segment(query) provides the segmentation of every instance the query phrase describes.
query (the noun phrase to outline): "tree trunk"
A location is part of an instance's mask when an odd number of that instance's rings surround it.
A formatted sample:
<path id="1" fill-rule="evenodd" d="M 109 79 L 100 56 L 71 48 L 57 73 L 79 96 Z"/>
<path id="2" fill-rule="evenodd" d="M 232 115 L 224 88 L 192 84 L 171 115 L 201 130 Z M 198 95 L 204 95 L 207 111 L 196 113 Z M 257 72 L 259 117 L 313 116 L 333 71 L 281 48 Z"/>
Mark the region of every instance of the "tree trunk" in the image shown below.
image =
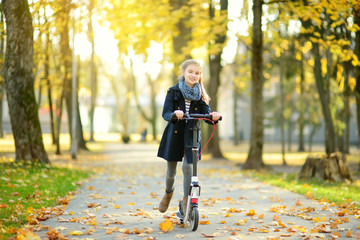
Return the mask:
<path id="1" fill-rule="evenodd" d="M 330 110 L 329 93 L 329 89 L 330 85 L 325 85 L 324 80 L 322 76 L 321 65 L 321 57 L 319 48 L 319 44 L 312 42 L 313 46 L 312 51 L 315 59 L 314 68 L 314 72 L 316 84 L 319 95 L 320 101 L 325 122 L 325 139 L 326 153 L 328 154 L 336 152 L 337 148 L 336 141 L 336 136 L 333 122 Z"/>
<path id="2" fill-rule="evenodd" d="M 341 137 L 342 141 L 341 152 L 345 154 L 349 154 L 349 150 L 350 142 L 349 144 L 350 132 L 350 100 L 351 90 L 348 83 L 351 66 L 352 66 L 350 62 L 345 62 L 344 64 L 343 62 L 344 72 L 344 88 L 343 92 L 344 106 L 343 122 L 345 123 L 345 127 L 343 131 L 343 133 Z"/>
<path id="3" fill-rule="evenodd" d="M 209 58 L 210 80 L 208 86 L 210 98 L 211 98 L 210 105 L 211 111 L 217 111 L 217 95 L 218 89 L 220 85 L 220 72 L 222 68 L 221 65 L 221 58 L 222 50 L 216 54 L 209 54 Z M 209 143 L 208 150 L 212 155 L 213 158 L 217 158 L 224 159 L 223 155 L 220 149 L 219 137 L 219 133 L 218 128 L 216 128 L 212 139 Z M 220 6 L 221 14 L 227 14 L 228 2 L 227 0 L 220 0 Z M 226 39 L 226 31 L 222 34 L 217 36 L 215 40 L 215 44 L 223 44 Z M 211 3 L 209 9 L 210 19 L 214 18 L 215 14 L 215 10 Z M 209 137 L 212 132 L 212 128 L 208 128 Z M 211 43 L 209 43 L 210 48 Z"/>
<path id="4" fill-rule="evenodd" d="M 221 67 L 220 64 L 221 58 L 221 54 L 216 54 L 218 55 L 213 55 L 209 57 L 210 78 L 209 87 L 209 94 L 211 99 L 210 103 L 210 107 L 212 111 L 217 111 L 217 93 L 220 83 L 220 71 Z M 216 128 L 212 139 L 209 143 L 208 146 L 208 152 L 211 153 L 213 158 L 224 158 L 222 154 L 220 149 L 218 128 Z M 209 136 L 210 136 L 213 130 L 212 128 L 208 128 L 209 134 L 208 132 Z"/>
<path id="5" fill-rule="evenodd" d="M 68 115 L 68 123 L 69 127 L 70 135 L 73 133 L 71 128 L 72 124 L 72 117 L 71 94 L 71 89 L 72 91 L 71 82 L 71 72 L 72 64 L 71 66 L 72 55 L 71 50 L 69 44 L 70 39 L 69 38 L 69 24 L 70 4 L 70 0 L 63 0 L 59 4 L 62 11 L 59 11 L 58 17 L 58 21 L 60 24 L 59 28 L 60 36 L 60 51 L 61 63 L 63 70 L 63 97 L 65 101 Z"/>
<path id="6" fill-rule="evenodd" d="M 299 129 L 299 141 L 298 150 L 299 152 L 303 152 L 305 151 L 304 144 L 304 113 L 305 109 L 304 94 L 304 86 L 305 78 L 304 65 L 303 54 L 301 51 L 300 70 L 300 92 L 299 115 L 298 121 Z"/>
<path id="7" fill-rule="evenodd" d="M 172 58 L 175 67 L 173 69 L 173 84 L 176 84 L 178 82 L 179 70 L 178 66 L 186 59 L 190 59 L 191 57 L 189 53 L 183 52 L 183 48 L 188 46 L 188 42 L 190 41 L 191 37 L 191 29 L 186 22 L 186 20 L 190 18 L 191 11 L 187 11 L 188 15 L 183 16 L 183 18 L 179 19 L 179 20 L 176 25 L 176 29 L 179 33 L 177 35 L 173 35 L 172 39 L 173 45 L 174 54 Z M 188 4 L 189 0 L 170 0 L 170 4 L 174 11 L 178 10 L 184 6 Z"/>
<path id="8" fill-rule="evenodd" d="M 311 154 L 312 150 L 312 146 L 313 138 L 317 129 L 317 127 L 314 123 L 312 126 L 312 130 L 309 136 L 309 151 Z"/>
<path id="9" fill-rule="evenodd" d="M 91 52 L 90 73 L 91 93 L 90 114 L 89 112 L 90 118 L 90 141 L 94 141 L 94 117 L 96 101 L 97 93 L 97 73 L 95 63 L 95 50 L 94 34 L 92 20 L 92 14 L 94 7 L 94 0 L 91 0 L 88 7 L 89 13 L 88 34 L 89 41 L 91 42 L 92 52 Z"/>
<path id="10" fill-rule="evenodd" d="M 52 89 L 51 82 L 49 77 L 50 73 L 50 51 L 51 43 L 50 36 L 49 23 L 47 19 L 45 12 L 44 14 L 45 24 L 44 24 L 46 28 L 46 36 L 45 49 L 44 74 L 44 79 L 46 80 L 47 88 L 47 94 L 49 106 L 50 122 L 50 126 L 52 138 L 52 143 L 56 145 L 55 128 L 55 123 L 53 111 L 52 93 Z"/>
<path id="11" fill-rule="evenodd" d="M 238 118 L 237 109 L 238 105 L 237 103 L 239 94 L 237 93 L 237 89 L 235 84 L 233 84 L 233 118 L 234 136 L 234 140 L 233 142 L 236 147 L 239 143 L 238 125 Z"/>
<path id="12" fill-rule="evenodd" d="M 76 111 L 77 117 L 75 118 L 77 122 L 77 144 L 78 148 L 84 150 L 88 150 L 85 139 L 84 140 L 83 128 L 81 119 L 79 102 L 78 93 L 80 78 L 80 72 L 81 66 L 80 55 L 78 55 L 77 65 L 76 70 L 76 84 L 77 82 L 76 89 L 76 100 L 75 98 L 76 106 Z"/>
<path id="13" fill-rule="evenodd" d="M 359 149 L 360 147 L 360 66 L 356 66 L 355 69 L 356 86 L 355 89 L 355 96 L 357 109 L 356 112 L 357 117 L 358 145 Z M 356 31 L 355 43 L 355 47 L 354 52 L 358 59 L 360 59 L 360 31 Z M 360 26 L 360 4 L 359 4 L 355 6 L 354 7 L 354 23 Z M 359 163 L 359 172 L 360 170 L 360 161 Z"/>
<path id="14" fill-rule="evenodd" d="M 343 182 L 345 179 L 353 181 L 353 179 L 349 168 L 347 165 L 345 155 L 341 157 L 334 153 L 320 157 L 307 157 L 305 162 L 301 169 L 298 177 L 301 179 L 308 179 L 315 178 L 321 181 Z"/>
<path id="15" fill-rule="evenodd" d="M 251 125 L 250 148 L 248 154 L 245 164 L 243 166 L 244 169 L 258 169 L 264 166 L 262 157 L 263 151 L 264 125 L 263 127 L 263 76 L 262 72 L 263 66 L 263 60 L 262 56 L 263 48 L 263 36 L 261 27 L 262 9 L 262 0 L 253 0 L 253 12 L 254 22 L 253 26 L 252 47 L 252 69 L 251 73 L 252 77 L 251 116 L 252 120 Z"/>
<path id="16" fill-rule="evenodd" d="M 283 61 L 284 61 L 282 57 L 279 58 L 280 64 L 280 70 L 279 68 L 280 76 L 280 84 L 279 82 L 280 88 L 280 118 L 281 138 L 281 145 L 282 159 L 283 165 L 288 165 L 286 164 L 285 153 L 285 131 L 284 106 L 285 100 L 284 85 L 283 81 L 284 75 L 284 65 Z"/>
<path id="17" fill-rule="evenodd" d="M 4 66 L 2 63 L 0 66 L 0 74 L 1 78 L 0 83 L 0 138 L 3 138 L 4 134 L 3 129 L 3 101 L 5 93 L 5 89 L 3 77 L 4 75 Z M 0 58 L 1 62 L 4 62 L 4 41 L 5 36 L 4 27 L 4 20 L 3 11 L 1 8 L 0 13 L 1 13 L 0 22 Z"/>
<path id="18" fill-rule="evenodd" d="M 44 148 L 37 106 L 34 91 L 34 79 L 33 70 L 34 66 L 33 57 L 33 34 L 32 19 L 27 1 L 19 0 L 2 0 L 2 6 L 5 14 L 7 34 L 5 66 L 5 83 L 10 117 L 16 150 L 16 161 L 36 162 L 45 163 L 50 163 L 46 152 Z"/>

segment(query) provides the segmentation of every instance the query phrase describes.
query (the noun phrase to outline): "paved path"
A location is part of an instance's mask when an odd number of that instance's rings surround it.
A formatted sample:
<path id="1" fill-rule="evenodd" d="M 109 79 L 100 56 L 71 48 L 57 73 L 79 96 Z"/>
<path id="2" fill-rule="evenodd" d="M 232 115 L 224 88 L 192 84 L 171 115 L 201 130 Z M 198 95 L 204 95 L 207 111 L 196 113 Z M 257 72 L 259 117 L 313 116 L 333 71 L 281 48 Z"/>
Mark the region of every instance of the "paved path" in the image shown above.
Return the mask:
<path id="1" fill-rule="evenodd" d="M 175 186 L 175 194 L 169 210 L 164 215 L 156 209 L 164 191 L 164 181 L 166 166 L 166 162 L 156 157 L 156 146 L 143 144 L 109 144 L 104 155 L 97 156 L 105 170 L 100 175 L 90 181 L 83 184 L 75 198 L 70 201 L 66 211 L 63 215 L 51 218 L 41 224 L 58 230 L 63 235 L 71 239 L 221 239 L 331 239 L 332 235 L 339 233 L 342 239 L 351 239 L 344 235 L 349 233 L 355 238 L 357 228 L 360 224 L 355 215 L 339 214 L 340 210 L 325 203 L 314 201 L 300 195 L 256 181 L 243 175 L 234 164 L 224 161 L 200 161 L 199 166 L 199 180 L 202 188 L 201 201 L 199 205 L 200 219 L 200 224 L 197 231 L 192 232 L 188 224 L 182 227 L 174 216 L 177 209 L 178 200 L 182 198 L 182 180 L 181 165 L 179 165 Z M 174 224 L 173 230 L 167 233 L 161 232 L 158 225 L 168 219 Z M 45 240 L 46 231 L 37 232 Z M 68 235 L 72 232 L 80 235 Z"/>

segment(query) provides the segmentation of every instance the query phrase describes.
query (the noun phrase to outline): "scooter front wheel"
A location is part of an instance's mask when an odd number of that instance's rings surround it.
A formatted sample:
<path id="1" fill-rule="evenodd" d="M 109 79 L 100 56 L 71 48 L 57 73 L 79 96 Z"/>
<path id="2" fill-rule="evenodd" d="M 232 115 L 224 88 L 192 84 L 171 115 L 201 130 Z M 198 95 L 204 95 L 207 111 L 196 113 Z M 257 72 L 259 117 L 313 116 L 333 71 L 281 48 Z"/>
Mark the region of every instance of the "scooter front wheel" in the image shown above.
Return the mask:
<path id="1" fill-rule="evenodd" d="M 192 231 L 196 231 L 198 227 L 199 219 L 199 215 L 198 208 L 196 207 L 192 207 L 191 211 L 190 212 L 189 220 Z"/>

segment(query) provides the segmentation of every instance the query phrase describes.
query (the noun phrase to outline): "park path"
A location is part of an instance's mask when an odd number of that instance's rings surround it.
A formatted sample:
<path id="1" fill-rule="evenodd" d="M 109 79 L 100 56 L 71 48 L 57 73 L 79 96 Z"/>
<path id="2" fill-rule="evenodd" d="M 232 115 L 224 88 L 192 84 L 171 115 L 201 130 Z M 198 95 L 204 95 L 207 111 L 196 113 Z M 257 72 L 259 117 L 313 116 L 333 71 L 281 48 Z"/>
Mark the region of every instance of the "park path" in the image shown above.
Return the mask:
<path id="1" fill-rule="evenodd" d="M 339 234 L 340 239 L 347 239 L 356 238 L 357 228 L 360 224 L 356 216 L 343 213 L 337 208 L 328 203 L 315 201 L 298 194 L 262 183 L 245 176 L 236 165 L 230 162 L 209 160 L 199 162 L 199 179 L 202 189 L 199 207 L 200 217 L 200 223 L 197 231 L 193 232 L 188 225 L 181 226 L 173 215 L 177 211 L 178 200 L 182 198 L 182 180 L 181 165 L 179 165 L 175 185 L 175 193 L 169 209 L 164 215 L 156 209 L 164 191 L 164 181 L 166 166 L 165 161 L 156 157 L 156 145 L 144 144 L 129 144 L 111 143 L 106 145 L 105 151 L 97 156 L 93 162 L 94 168 L 103 169 L 97 176 L 83 184 L 74 198 L 70 201 L 64 214 L 44 221 L 42 225 L 55 229 L 69 239 L 115 239 L 267 239 L 331 239 Z M 165 230 L 173 225 L 173 229 L 168 232 L 161 231 L 159 225 L 167 219 L 172 223 L 165 226 Z M 37 232 L 42 239 L 47 239 L 46 235 L 47 229 Z"/>

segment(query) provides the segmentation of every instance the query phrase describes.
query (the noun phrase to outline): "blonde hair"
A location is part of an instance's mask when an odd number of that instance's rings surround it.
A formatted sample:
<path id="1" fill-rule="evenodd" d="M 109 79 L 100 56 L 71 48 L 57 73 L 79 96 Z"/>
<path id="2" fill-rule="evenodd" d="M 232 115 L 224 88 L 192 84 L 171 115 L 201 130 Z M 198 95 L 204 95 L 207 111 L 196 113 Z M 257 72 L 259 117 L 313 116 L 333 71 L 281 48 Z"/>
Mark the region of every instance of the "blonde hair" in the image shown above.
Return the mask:
<path id="1" fill-rule="evenodd" d="M 192 59 L 187 59 L 189 60 L 185 60 L 180 66 L 180 68 L 181 72 L 185 72 L 186 68 L 190 65 L 198 65 L 200 68 L 202 74 L 202 67 L 200 63 L 196 60 Z M 203 101 L 207 103 L 205 104 L 209 104 L 210 98 L 206 91 L 203 83 L 201 78 L 200 76 L 199 82 L 201 89 L 201 96 Z"/>

